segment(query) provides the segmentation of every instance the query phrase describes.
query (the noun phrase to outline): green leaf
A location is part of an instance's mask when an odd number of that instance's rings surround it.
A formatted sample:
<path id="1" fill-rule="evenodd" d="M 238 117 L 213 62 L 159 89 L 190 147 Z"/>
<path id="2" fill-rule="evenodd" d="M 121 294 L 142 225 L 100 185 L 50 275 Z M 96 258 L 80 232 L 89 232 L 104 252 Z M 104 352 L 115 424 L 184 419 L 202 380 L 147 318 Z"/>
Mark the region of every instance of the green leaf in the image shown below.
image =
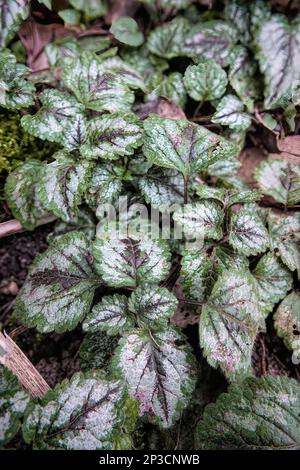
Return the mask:
<path id="1" fill-rule="evenodd" d="M 107 59 L 102 62 L 102 66 L 108 73 L 110 72 L 116 74 L 121 82 L 125 85 L 134 90 L 139 89 L 145 92 L 146 88 L 145 82 L 141 73 L 140 73 L 138 68 L 131 66 L 127 63 L 122 60 L 117 56 L 115 56 Z"/>
<path id="2" fill-rule="evenodd" d="M 297 16 L 293 21 L 289 22 L 288 18 L 283 15 L 273 15 L 262 22 L 256 34 L 257 57 L 259 61 L 261 71 L 264 75 L 265 79 L 265 108 L 275 108 L 285 95 L 290 93 L 295 82 L 300 79 L 299 43 L 300 39 L 300 20 Z"/>
<path id="3" fill-rule="evenodd" d="M 144 39 L 143 33 L 139 29 L 137 22 L 133 18 L 126 16 L 122 16 L 113 22 L 110 31 L 116 39 L 125 44 L 131 46 L 135 47 L 139 46 L 143 43 Z"/>
<path id="4" fill-rule="evenodd" d="M 217 402 L 206 407 L 203 418 L 199 423 L 196 432 L 196 449 L 228 450 L 232 449 L 251 450 L 261 449 L 266 450 L 286 450 L 298 449 L 300 445 L 300 430 L 299 423 L 300 401 L 300 388 L 298 383 L 294 380 L 284 376 L 267 376 L 259 378 L 248 378 L 242 383 L 231 385 L 227 393 L 222 394 L 217 400 Z"/>
<path id="5" fill-rule="evenodd" d="M 226 90 L 227 84 L 227 75 L 220 65 L 212 60 L 207 60 L 195 65 L 191 65 L 186 69 L 184 77 L 184 83 L 190 97 L 197 101 L 211 101 L 219 98 L 223 96 Z"/>
<path id="6" fill-rule="evenodd" d="M 250 17 L 249 5 L 246 0 L 231 0 L 226 3 L 224 12 L 226 21 L 230 24 L 234 25 L 238 32 L 238 36 L 240 41 L 247 46 L 251 42 L 250 25 L 251 15 Z"/>
<path id="7" fill-rule="evenodd" d="M 259 90 L 259 83 L 257 77 L 257 67 L 255 62 L 251 60 L 246 49 L 239 47 L 236 50 L 235 57 L 230 67 L 229 74 L 229 83 L 240 99 L 251 113 L 253 110 L 255 100 L 259 98 L 260 95 Z"/>
<path id="8" fill-rule="evenodd" d="M 62 151 L 57 153 L 53 156 L 57 159 L 50 164 L 44 165 L 41 174 L 41 179 L 39 189 L 39 195 L 44 207 L 66 222 L 70 222 L 78 214 L 78 207 L 81 202 L 81 196 L 87 187 L 90 175 L 90 163 L 85 161 L 79 162 L 74 161 L 67 152 Z"/>
<path id="9" fill-rule="evenodd" d="M 67 233 L 75 231 L 79 231 L 84 234 L 85 234 L 88 239 L 93 240 L 95 235 L 96 228 L 94 216 L 91 212 L 83 208 L 78 210 L 78 215 L 71 220 L 71 221 L 67 223 L 61 220 L 57 220 L 52 233 L 49 234 L 47 238 L 47 242 L 50 243 L 54 240 L 63 235 Z"/>
<path id="10" fill-rule="evenodd" d="M 299 214 L 285 216 L 285 215 L 280 216 L 273 213 L 270 213 L 268 217 L 268 221 L 270 237 L 270 246 L 276 255 L 280 256 L 284 264 L 292 271 L 297 270 L 298 272 L 298 276 L 300 279 L 300 250 L 299 246 L 300 234 L 300 219 Z"/>
<path id="11" fill-rule="evenodd" d="M 63 74 L 63 79 L 67 88 L 74 93 L 77 99 L 84 104 L 86 108 L 96 111 L 105 111 L 114 112 L 124 110 L 129 110 L 134 101 L 134 95 L 124 84 L 119 75 L 107 70 L 96 55 L 87 51 L 76 57 L 71 61 L 66 64 Z"/>
<path id="12" fill-rule="evenodd" d="M 183 119 L 174 120 L 155 116 L 151 116 L 144 121 L 144 125 L 145 133 L 143 150 L 147 159 L 159 166 L 166 168 L 174 169 L 186 176 L 195 174 L 199 171 L 204 169 L 217 160 L 236 157 L 237 149 L 234 144 L 202 127 Z"/>
<path id="13" fill-rule="evenodd" d="M 164 170 L 163 172 L 156 168 L 151 168 L 145 175 L 144 177 L 138 177 L 138 186 L 147 203 L 158 209 L 162 209 L 170 207 L 170 205 L 183 203 L 184 197 L 184 182 L 182 176 L 175 171 L 169 170 Z"/>
<path id="14" fill-rule="evenodd" d="M 146 327 L 152 330 L 160 330 L 166 326 L 171 315 L 174 311 L 177 305 L 177 299 L 167 289 L 149 285 L 139 287 L 134 291 L 129 299 L 123 295 L 105 296 L 100 303 L 96 304 L 92 311 L 87 316 L 83 325 L 84 331 L 94 332 L 99 331 L 105 331 L 108 335 L 124 334 L 124 332 L 129 331 L 134 327 L 136 323 L 141 327 Z"/>
<path id="15" fill-rule="evenodd" d="M 18 31 L 23 21 L 28 17 L 29 13 L 29 0 L 1 0 L 0 21 L 1 25 L 0 34 L 0 47 L 6 46 L 13 38 Z"/>
<path id="16" fill-rule="evenodd" d="M 62 332 L 73 329 L 89 311 L 93 300 L 94 290 L 99 282 L 92 271 L 92 257 L 89 251 L 90 242 L 81 232 L 74 232 L 65 235 L 54 241 L 45 252 L 37 256 L 31 267 L 27 278 L 18 296 L 16 306 L 16 314 L 26 325 L 37 328 L 41 332 L 48 332 L 53 331 Z"/>
<path id="17" fill-rule="evenodd" d="M 7 49 L 5 49 L 0 52 L 0 106 L 9 109 L 19 109 L 31 106 L 34 102 L 34 96 L 35 88 L 33 84 L 27 80 L 30 70 L 25 65 L 17 63 L 15 56 Z M 5 5 L 2 5 L 2 12 L 5 8 Z"/>
<path id="18" fill-rule="evenodd" d="M 100 158 L 113 160 L 114 159 L 118 159 L 119 156 L 127 156 L 133 154 L 135 148 L 139 147 L 142 143 L 142 130 L 138 120 L 133 114 L 108 114 L 96 118 L 89 122 L 87 137 L 87 142 L 81 146 L 80 151 L 83 156 L 88 159 L 96 159 Z"/>
<path id="19" fill-rule="evenodd" d="M 229 128 L 240 131 L 247 130 L 251 124 L 251 119 L 250 115 L 244 112 L 244 104 L 236 96 L 232 95 L 225 95 L 221 100 L 218 105 L 214 114 L 211 119 L 212 122 L 221 124 L 229 126 Z"/>
<path id="20" fill-rule="evenodd" d="M 171 21 L 164 24 L 151 31 L 148 37 L 147 46 L 150 52 L 154 54 L 167 59 L 171 59 L 178 56 L 183 55 L 181 50 L 184 39 L 186 34 L 189 29 L 189 25 L 188 21 L 181 17 L 177 17 Z"/>
<path id="21" fill-rule="evenodd" d="M 191 250 L 191 249 L 184 251 L 181 263 L 181 283 L 186 297 L 198 301 L 199 303 L 203 303 L 210 292 L 219 274 L 233 268 L 241 270 L 247 269 L 248 266 L 247 259 L 235 253 L 229 248 L 225 246 L 221 246 L 213 249 L 209 246 L 205 247 L 201 250 Z"/>
<path id="22" fill-rule="evenodd" d="M 139 329 L 133 330 L 120 340 L 120 344 L 115 354 L 114 365 L 127 381 L 130 395 L 137 399 L 140 404 L 140 415 L 146 414 L 150 420 L 155 422 L 164 428 L 170 427 L 179 417 L 183 409 L 187 406 L 195 385 L 195 368 L 192 354 L 190 348 L 185 342 L 183 338 L 175 329 L 170 329 L 151 335 Z"/>
<path id="23" fill-rule="evenodd" d="M 252 273 L 256 280 L 257 281 L 260 304 L 266 314 L 272 311 L 275 304 L 285 297 L 286 293 L 293 287 L 293 277 L 288 268 L 284 266 L 282 262 L 272 253 L 268 253 L 261 258 Z"/>
<path id="24" fill-rule="evenodd" d="M 105 0 L 70 0 L 70 4 L 76 9 L 83 12 L 87 21 L 90 21 L 98 18 L 106 14 L 107 10 L 107 8 Z"/>
<path id="25" fill-rule="evenodd" d="M 116 201 L 119 196 L 121 192 L 123 187 L 121 179 L 122 173 L 121 175 L 122 168 L 119 168 L 115 165 L 108 163 L 102 163 L 93 166 L 91 179 L 89 183 L 87 191 L 85 195 L 87 201 L 90 206 L 95 209 L 101 204 L 110 203 Z"/>
<path id="26" fill-rule="evenodd" d="M 223 210 L 217 203 L 210 201 L 203 201 L 203 202 L 188 204 L 179 209 L 174 212 L 173 217 L 176 222 L 183 226 L 185 234 L 197 237 L 209 238 L 211 239 L 218 240 L 222 238 L 223 231 L 222 230 L 222 226 L 224 215 Z"/>
<path id="27" fill-rule="evenodd" d="M 109 336 L 105 333 L 98 330 L 96 333 L 89 333 L 85 335 L 83 340 L 80 346 L 79 354 L 80 358 L 80 366 L 83 372 L 91 370 L 107 369 L 109 365 L 112 354 L 114 350 L 118 343 L 118 337 Z"/>
<path id="28" fill-rule="evenodd" d="M 283 338 L 286 347 L 293 352 L 293 354 L 298 361 L 300 358 L 300 335 L 299 337 L 300 329 L 300 296 L 296 292 L 292 292 L 282 301 L 275 313 L 273 318 L 274 320 L 274 326 L 279 337 Z"/>
<path id="29" fill-rule="evenodd" d="M 186 103 L 186 93 L 184 85 L 183 80 L 182 74 L 178 72 L 175 72 L 170 74 L 165 78 L 160 81 L 158 85 L 154 87 L 154 88 L 146 97 L 148 102 L 149 101 L 153 100 L 159 97 L 164 97 L 184 108 Z"/>
<path id="30" fill-rule="evenodd" d="M 239 253 L 247 256 L 265 252 L 269 245 L 269 240 L 268 233 L 260 217 L 252 209 L 245 207 L 232 215 L 231 218 L 229 240 L 230 245 Z"/>
<path id="31" fill-rule="evenodd" d="M 30 399 L 29 395 L 21 388 L 16 377 L 7 369 L 1 365 L 0 370 L 0 446 L 4 445 L 12 440 L 17 433 L 20 427 L 20 419 L 23 415 Z"/>
<path id="32" fill-rule="evenodd" d="M 228 379 L 233 380 L 251 374 L 251 358 L 253 346 L 257 333 L 264 328 L 264 318 L 258 307 L 258 300 L 254 282 L 249 273 L 241 270 L 231 269 L 224 272 L 218 279 L 214 286 L 210 297 L 202 309 L 199 326 L 200 345 L 209 364 L 214 367 L 220 367 Z"/>
<path id="33" fill-rule="evenodd" d="M 40 98 L 42 106 L 34 116 L 28 115 L 22 117 L 21 123 L 24 129 L 29 133 L 37 137 L 51 141 L 60 143 L 64 141 L 65 137 L 65 132 L 69 130 L 70 122 L 75 123 L 77 118 L 83 111 L 83 106 L 72 96 L 54 89 L 47 89 L 41 93 Z"/>
<path id="34" fill-rule="evenodd" d="M 128 307 L 131 313 L 132 311 L 136 317 L 138 325 L 152 330 L 158 330 L 162 329 L 168 325 L 168 320 L 177 307 L 178 302 L 175 296 L 165 288 L 148 285 L 144 285 L 137 288 L 132 294 L 128 302 Z"/>
<path id="35" fill-rule="evenodd" d="M 66 25 L 79 25 L 80 23 L 80 13 L 77 11 L 73 9 L 63 9 L 58 12 L 58 14 L 63 20 Z"/>
<path id="36" fill-rule="evenodd" d="M 102 298 L 101 302 L 95 305 L 92 310 L 87 316 L 83 324 L 83 330 L 85 331 L 92 332 L 103 331 L 110 335 L 122 334 L 134 327 L 134 320 L 128 312 L 127 302 L 127 296 L 116 294 L 112 296 L 106 296 Z"/>
<path id="37" fill-rule="evenodd" d="M 49 392 L 43 397 L 41 404 L 37 403 L 32 405 L 27 414 L 23 427 L 23 435 L 26 442 L 32 443 L 35 449 L 99 450 L 103 449 L 110 450 L 121 448 L 125 449 L 129 446 L 119 447 L 117 443 L 130 441 L 126 428 L 129 420 L 127 415 L 129 403 L 126 399 L 127 395 L 120 381 L 105 381 L 100 374 L 94 373 L 83 374 L 77 372 L 70 381 L 66 380 L 56 386 L 54 390 Z M 132 414 L 130 420 L 135 420 L 134 407 L 131 406 Z"/>
<path id="38" fill-rule="evenodd" d="M 39 219 L 46 215 L 46 211 L 43 206 L 38 193 L 37 188 L 40 181 L 40 177 L 43 164 L 37 160 L 29 160 L 16 170 L 8 175 L 5 185 L 5 193 L 7 202 L 15 218 L 19 220 L 24 228 L 28 230 L 33 230 L 36 226 Z"/>
<path id="39" fill-rule="evenodd" d="M 300 165 L 292 165 L 285 161 L 279 160 L 265 160 L 256 168 L 255 177 L 262 192 L 273 197 L 276 201 L 286 205 L 295 205 L 300 202 Z"/>
<path id="40" fill-rule="evenodd" d="M 219 20 L 213 20 L 205 22 L 200 22 L 189 28 L 183 42 L 180 42 L 182 53 L 195 60 L 212 59 L 223 67 L 228 65 L 233 61 L 235 43 L 237 39 L 236 30 L 226 22 Z"/>
<path id="41" fill-rule="evenodd" d="M 136 287 L 141 284 L 146 283 L 158 283 L 165 278 L 169 270 L 169 253 L 166 246 L 162 240 L 152 240 L 145 236 L 140 238 L 136 235 L 131 235 L 123 238 L 112 237 L 107 239 L 101 238 L 96 238 L 94 245 L 95 266 L 97 271 L 101 274 L 105 282 L 112 287 Z"/>

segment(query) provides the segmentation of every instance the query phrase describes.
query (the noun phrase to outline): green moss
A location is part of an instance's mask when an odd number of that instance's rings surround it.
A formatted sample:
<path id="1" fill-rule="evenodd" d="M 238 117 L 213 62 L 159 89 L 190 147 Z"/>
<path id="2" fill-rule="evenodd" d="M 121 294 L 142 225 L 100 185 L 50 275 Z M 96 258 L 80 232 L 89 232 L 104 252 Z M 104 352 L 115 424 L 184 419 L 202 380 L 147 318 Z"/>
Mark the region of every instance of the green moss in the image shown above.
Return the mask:
<path id="1" fill-rule="evenodd" d="M 20 117 L 19 113 L 11 112 L 0 110 L 0 175 L 11 172 L 21 164 L 28 159 L 37 159 L 42 160 L 52 155 L 57 149 L 57 145 L 43 141 L 30 135 L 24 131 L 20 124 Z"/>

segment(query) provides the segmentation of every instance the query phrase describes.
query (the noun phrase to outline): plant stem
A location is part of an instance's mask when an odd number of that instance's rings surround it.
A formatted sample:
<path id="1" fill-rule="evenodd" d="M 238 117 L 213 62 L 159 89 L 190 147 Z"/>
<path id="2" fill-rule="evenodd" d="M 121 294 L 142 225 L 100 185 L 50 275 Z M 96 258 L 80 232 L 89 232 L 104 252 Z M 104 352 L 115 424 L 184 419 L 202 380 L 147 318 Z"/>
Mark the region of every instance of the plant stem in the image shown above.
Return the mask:
<path id="1" fill-rule="evenodd" d="M 5 238 L 3 237 L 9 236 L 13 234 L 22 232 L 26 230 L 17 219 L 13 219 L 6 222 L 0 223 L 0 238 Z M 37 226 L 39 226 L 47 224 L 56 220 L 56 216 L 50 215 L 41 219 L 37 222 Z"/>
<path id="2" fill-rule="evenodd" d="M 14 374 L 25 389 L 30 393 L 32 397 L 42 397 L 50 390 L 49 386 L 37 370 L 9 335 L 0 332 L 0 363 L 8 369 Z"/>
<path id="3" fill-rule="evenodd" d="M 184 204 L 187 204 L 188 202 L 188 191 L 189 177 L 187 175 L 183 175 L 184 181 Z"/>

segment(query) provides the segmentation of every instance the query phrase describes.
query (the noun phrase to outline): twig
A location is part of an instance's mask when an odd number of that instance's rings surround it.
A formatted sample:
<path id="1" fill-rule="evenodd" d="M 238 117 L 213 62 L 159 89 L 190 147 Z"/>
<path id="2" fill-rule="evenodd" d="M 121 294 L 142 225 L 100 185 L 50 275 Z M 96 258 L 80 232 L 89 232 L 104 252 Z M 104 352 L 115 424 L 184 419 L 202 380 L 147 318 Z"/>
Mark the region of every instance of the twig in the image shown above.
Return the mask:
<path id="1" fill-rule="evenodd" d="M 266 354 L 266 351 L 264 339 L 261 336 L 260 338 L 260 342 L 262 350 L 261 363 L 261 365 L 262 375 L 266 375 L 267 373 Z"/>
<path id="2" fill-rule="evenodd" d="M 13 340 L 5 333 L 0 333 L 0 363 L 12 372 L 27 391 L 34 397 L 42 397 L 51 389 L 44 379 L 33 365 Z"/>
<path id="3" fill-rule="evenodd" d="M 0 223 L 0 238 L 3 238 L 11 235 L 14 234 L 22 232 L 26 230 L 17 219 L 13 219 L 6 222 L 4 222 Z M 37 222 L 37 226 L 39 226 L 47 224 L 56 220 L 56 216 L 50 215 L 41 219 Z"/>

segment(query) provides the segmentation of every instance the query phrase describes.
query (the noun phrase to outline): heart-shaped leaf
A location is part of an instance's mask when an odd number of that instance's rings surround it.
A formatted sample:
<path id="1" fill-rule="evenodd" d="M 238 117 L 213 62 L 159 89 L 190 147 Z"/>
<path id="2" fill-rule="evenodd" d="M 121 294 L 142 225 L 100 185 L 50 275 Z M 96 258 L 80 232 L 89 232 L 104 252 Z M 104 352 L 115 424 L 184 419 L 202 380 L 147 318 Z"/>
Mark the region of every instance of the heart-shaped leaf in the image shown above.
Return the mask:
<path id="1" fill-rule="evenodd" d="M 205 410 L 203 418 L 199 423 L 196 432 L 196 448 L 216 450 L 229 449 L 254 450 L 260 449 L 265 450 L 298 449 L 300 445 L 299 413 L 300 409 L 300 389 L 298 383 L 294 380 L 284 376 L 267 376 L 260 378 L 248 378 L 241 383 L 231 385 L 228 392 L 220 396 L 215 404 L 208 405 Z"/>
<path id="2" fill-rule="evenodd" d="M 227 75 L 220 65 L 212 60 L 207 60 L 195 65 L 191 65 L 186 69 L 184 77 L 184 83 L 189 95 L 196 101 L 211 101 L 219 98 L 223 96 L 226 90 L 227 84 Z"/>
<path id="3" fill-rule="evenodd" d="M 174 423 L 187 404 L 195 385 L 195 367 L 190 348 L 186 345 L 182 336 L 170 327 L 169 330 L 150 335 L 142 330 L 133 330 L 121 340 L 114 359 L 114 365 L 127 381 L 130 395 L 137 399 L 140 404 L 140 415 L 146 414 L 163 428 L 168 428 Z"/>
<path id="4" fill-rule="evenodd" d="M 125 44 L 136 47 L 141 45 L 143 43 L 144 39 L 142 32 L 139 31 L 138 25 L 134 19 L 130 17 L 126 16 L 122 16 L 113 22 L 112 27 L 111 25 L 110 31 L 116 39 Z"/>
<path id="5" fill-rule="evenodd" d="M 65 235 L 54 241 L 45 253 L 37 256 L 31 267 L 27 278 L 18 296 L 16 304 L 16 314 L 28 326 L 35 327 L 42 332 L 48 332 L 53 331 L 62 332 L 73 329 L 82 319 L 89 312 L 96 286 L 99 282 L 92 270 L 92 257 L 89 251 L 90 241 L 78 231 Z"/>
<path id="6" fill-rule="evenodd" d="M 210 297 L 202 309 L 199 326 L 200 344 L 209 364 L 215 367 L 220 367 L 228 379 L 233 380 L 251 374 L 251 358 L 253 346 L 258 331 L 264 329 L 264 318 L 258 307 L 259 303 L 254 281 L 248 272 L 234 269 L 223 272 L 214 286 Z"/>
<path id="7" fill-rule="evenodd" d="M 66 380 L 56 386 L 54 390 L 47 393 L 40 403 L 33 403 L 29 409 L 23 427 L 23 435 L 26 442 L 31 443 L 35 449 L 57 449 L 78 450 L 125 449 L 131 446 L 130 433 L 132 431 L 130 423 L 135 422 L 136 412 L 136 407 L 134 403 L 127 399 L 127 394 L 122 385 L 119 381 L 107 381 L 98 373 L 86 373 L 88 374 L 76 373 L 70 381 Z"/>

